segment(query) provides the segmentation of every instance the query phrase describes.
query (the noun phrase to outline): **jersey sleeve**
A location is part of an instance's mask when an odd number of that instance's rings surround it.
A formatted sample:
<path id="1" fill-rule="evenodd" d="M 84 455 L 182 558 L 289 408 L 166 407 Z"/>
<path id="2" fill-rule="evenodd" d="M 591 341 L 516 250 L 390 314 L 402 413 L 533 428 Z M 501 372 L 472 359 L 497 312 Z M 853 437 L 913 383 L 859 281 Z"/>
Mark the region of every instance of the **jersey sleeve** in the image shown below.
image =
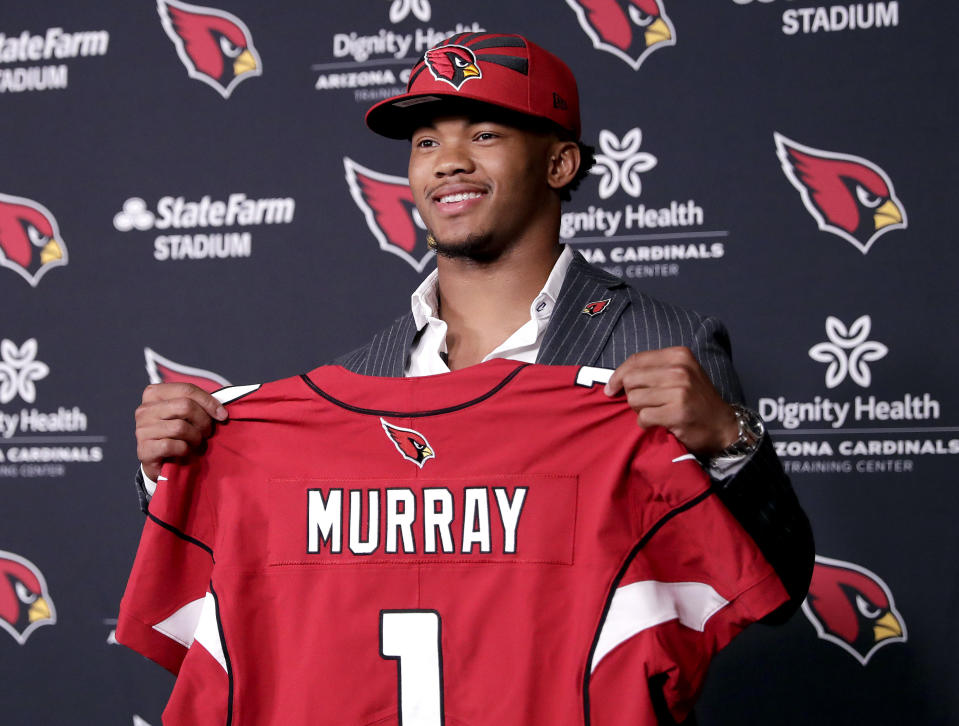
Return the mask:
<path id="1" fill-rule="evenodd" d="M 641 511 L 635 515 L 643 524 L 636 546 L 621 570 L 610 597 L 593 651 L 588 694 L 594 725 L 642 722 L 680 722 L 688 715 L 703 685 L 710 660 L 745 627 L 768 614 L 787 599 L 785 589 L 754 543 L 718 498 L 698 462 L 672 437 L 660 429 L 634 462 L 634 474 L 657 488 L 652 501 L 665 500 L 670 506 L 663 515 L 657 506 L 654 520 Z"/>
<path id="2" fill-rule="evenodd" d="M 175 674 L 194 639 L 208 596 L 208 589 L 213 565 L 214 517 L 203 491 L 209 465 L 202 457 L 183 464 L 168 464 L 163 467 L 156 492 L 151 502 L 134 563 L 121 603 L 117 631 L 117 640 L 161 665 Z"/>

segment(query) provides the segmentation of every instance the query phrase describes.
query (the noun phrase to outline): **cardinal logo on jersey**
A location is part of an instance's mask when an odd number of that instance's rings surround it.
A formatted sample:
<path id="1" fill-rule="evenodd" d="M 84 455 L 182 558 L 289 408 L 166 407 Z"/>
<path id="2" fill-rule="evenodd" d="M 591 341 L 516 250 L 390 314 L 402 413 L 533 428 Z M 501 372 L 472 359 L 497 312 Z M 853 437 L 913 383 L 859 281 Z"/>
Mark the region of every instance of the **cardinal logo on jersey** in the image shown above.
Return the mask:
<path id="1" fill-rule="evenodd" d="M 249 30 L 241 20 L 232 14 L 216 8 L 188 4 L 177 0 L 157 0 L 157 7 L 164 29 L 174 44 L 181 60 L 186 67 L 190 77 L 201 81 L 212 87 L 225 98 L 229 97 L 235 87 L 242 81 L 262 74 L 262 64 Z"/>
<path id="2" fill-rule="evenodd" d="M 352 198 L 365 216 L 368 227 L 378 241 L 380 249 L 402 258 L 420 273 L 435 254 L 426 245 L 426 227 L 414 205 L 412 194 L 407 178 L 379 173 L 364 167 L 344 156 L 344 167 Z"/>
<path id="3" fill-rule="evenodd" d="M 402 457 L 416 464 L 421 468 L 428 459 L 435 458 L 435 453 L 424 436 L 415 430 L 396 426 L 387 422 L 381 417 L 380 421 L 386 434 Z"/>
<path id="4" fill-rule="evenodd" d="M 34 288 L 46 272 L 55 267 L 67 264 L 67 253 L 55 218 L 44 206 L 33 200 L 0 193 L 0 266 L 9 268 L 26 280 Z"/>
<path id="5" fill-rule="evenodd" d="M 31 561 L 10 552 L 0 551 L 0 626 L 8 632 L 20 645 L 24 644 L 34 630 L 45 625 L 52 625 L 56 623 L 56 613 L 42 573 Z"/>
<path id="6" fill-rule="evenodd" d="M 809 592 L 802 606 L 803 611 L 812 623 L 820 638 L 835 643 L 855 657 L 862 665 L 866 665 L 874 653 L 883 646 L 907 640 L 905 623 L 895 607 L 890 589 L 875 573 L 853 563 L 817 556 Z"/>
<path id="7" fill-rule="evenodd" d="M 459 45 L 443 45 L 426 51 L 424 58 L 427 66 L 435 79 L 445 81 L 458 90 L 468 80 L 482 77 L 482 73 L 477 63 L 476 57 L 470 49 Z"/>
<path id="8" fill-rule="evenodd" d="M 610 298 L 594 301 L 589 303 L 583 308 L 581 312 L 591 317 L 594 317 L 605 311 L 611 300 Z"/>
<path id="9" fill-rule="evenodd" d="M 802 145 L 778 133 L 774 133 L 778 156 L 788 179 L 799 192 L 807 209 L 817 222 L 820 230 L 831 232 L 850 242 L 865 254 L 879 237 L 884 233 L 907 226 L 905 210 L 895 194 L 891 180 L 881 168 L 861 157 L 825 151 Z"/>
<path id="10" fill-rule="evenodd" d="M 144 352 L 147 372 L 151 383 L 161 383 L 184 382 L 193 384 L 205 391 L 210 393 L 231 385 L 225 378 L 211 371 L 189 366 L 175 362 L 158 354 L 150 348 L 145 348 Z"/>
<path id="11" fill-rule="evenodd" d="M 590 38 L 595 48 L 612 53 L 637 70 L 649 54 L 658 49 L 675 45 L 675 28 L 663 8 L 663 0 L 567 0 L 567 4 L 576 12 L 580 25 Z"/>

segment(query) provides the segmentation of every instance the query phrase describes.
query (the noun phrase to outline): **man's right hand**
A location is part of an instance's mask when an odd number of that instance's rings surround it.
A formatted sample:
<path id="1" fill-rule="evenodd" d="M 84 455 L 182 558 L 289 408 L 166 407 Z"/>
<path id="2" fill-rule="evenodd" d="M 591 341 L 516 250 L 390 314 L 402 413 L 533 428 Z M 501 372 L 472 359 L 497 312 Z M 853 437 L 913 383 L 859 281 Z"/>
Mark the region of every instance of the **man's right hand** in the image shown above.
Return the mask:
<path id="1" fill-rule="evenodd" d="M 137 455 L 148 478 L 157 480 L 163 460 L 187 455 L 199 449 L 212 432 L 213 421 L 224 421 L 227 417 L 227 411 L 215 398 L 193 384 L 185 383 L 161 383 L 148 385 L 143 392 L 142 401 L 135 413 L 137 448 Z"/>

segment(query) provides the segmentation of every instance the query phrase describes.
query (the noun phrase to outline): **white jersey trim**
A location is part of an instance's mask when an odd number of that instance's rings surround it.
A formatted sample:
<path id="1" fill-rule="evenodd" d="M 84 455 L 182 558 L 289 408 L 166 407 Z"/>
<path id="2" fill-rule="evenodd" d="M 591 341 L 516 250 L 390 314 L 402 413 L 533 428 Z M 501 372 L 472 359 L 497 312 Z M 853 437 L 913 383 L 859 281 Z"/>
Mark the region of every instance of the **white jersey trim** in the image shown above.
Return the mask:
<path id="1" fill-rule="evenodd" d="M 252 384 L 250 385 L 237 385 L 221 389 L 211 394 L 217 400 L 223 404 L 229 403 L 260 388 L 262 384 Z"/>
<path id="2" fill-rule="evenodd" d="M 204 603 L 204 598 L 193 601 L 182 607 L 167 618 L 153 626 L 153 629 L 187 648 L 191 646 Z"/>
<path id="3" fill-rule="evenodd" d="M 220 636 L 218 621 L 218 609 L 214 596 L 208 592 L 203 602 L 203 606 L 196 629 L 195 638 L 196 642 L 203 646 L 220 665 L 224 671 L 228 672 L 226 661 Z"/>
<path id="4" fill-rule="evenodd" d="M 595 649 L 591 667 L 592 673 L 604 657 L 623 642 L 645 630 L 677 618 L 682 625 L 702 633 L 708 620 L 729 603 L 716 590 L 706 583 L 694 582 L 677 582 L 641 581 L 618 588 L 614 594 Z"/>

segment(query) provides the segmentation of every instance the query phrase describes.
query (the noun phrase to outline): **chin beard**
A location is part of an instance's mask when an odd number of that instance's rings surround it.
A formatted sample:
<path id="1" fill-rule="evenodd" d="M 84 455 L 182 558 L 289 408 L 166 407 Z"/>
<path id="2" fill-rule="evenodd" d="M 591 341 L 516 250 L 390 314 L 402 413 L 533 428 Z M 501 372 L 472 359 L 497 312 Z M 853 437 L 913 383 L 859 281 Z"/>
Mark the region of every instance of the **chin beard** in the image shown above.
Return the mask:
<path id="1" fill-rule="evenodd" d="M 502 245 L 497 246 L 494 242 L 491 234 L 484 234 L 470 233 L 463 242 L 449 243 L 434 236 L 435 242 L 434 247 L 436 254 L 451 259 L 470 260 L 479 263 L 488 263 L 497 259 L 505 249 Z"/>

